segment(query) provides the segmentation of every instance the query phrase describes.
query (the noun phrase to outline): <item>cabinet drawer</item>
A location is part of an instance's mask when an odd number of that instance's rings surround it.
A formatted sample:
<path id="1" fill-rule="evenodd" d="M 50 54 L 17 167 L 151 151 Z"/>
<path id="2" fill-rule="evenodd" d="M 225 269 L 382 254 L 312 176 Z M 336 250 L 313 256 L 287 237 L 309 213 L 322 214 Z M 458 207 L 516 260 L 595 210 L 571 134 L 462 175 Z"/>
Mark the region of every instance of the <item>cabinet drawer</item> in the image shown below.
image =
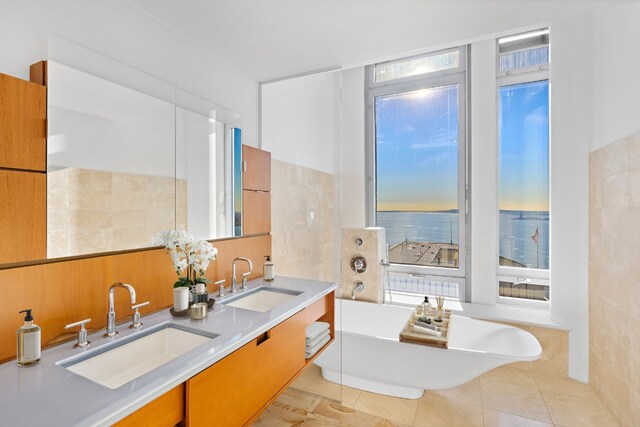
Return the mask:
<path id="1" fill-rule="evenodd" d="M 187 413 L 186 414 L 187 426 L 241 426 L 248 422 L 304 365 L 304 336 L 305 318 L 302 311 L 245 345 L 204 371 L 187 381 L 186 396 Z"/>
<path id="2" fill-rule="evenodd" d="M 184 392 L 185 388 L 183 383 L 143 407 L 115 424 L 114 427 L 126 427 L 130 426 L 145 427 L 161 427 L 174 426 L 184 419 Z"/>

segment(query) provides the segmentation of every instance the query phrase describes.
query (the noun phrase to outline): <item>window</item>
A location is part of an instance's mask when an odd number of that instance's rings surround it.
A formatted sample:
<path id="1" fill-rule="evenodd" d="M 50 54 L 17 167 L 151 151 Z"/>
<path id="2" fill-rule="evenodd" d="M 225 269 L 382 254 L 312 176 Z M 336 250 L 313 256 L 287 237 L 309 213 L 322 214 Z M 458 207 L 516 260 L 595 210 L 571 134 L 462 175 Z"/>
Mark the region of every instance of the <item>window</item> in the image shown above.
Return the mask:
<path id="1" fill-rule="evenodd" d="M 459 289 L 453 292 L 464 300 L 464 280 L 466 256 L 466 133 L 465 48 L 457 48 L 420 56 L 368 66 L 367 171 L 370 185 L 368 191 L 368 224 L 385 227 L 389 251 L 388 258 L 395 271 L 409 273 L 423 281 L 431 278 L 442 283 L 442 277 L 458 278 L 451 281 Z"/>
<path id="2" fill-rule="evenodd" d="M 549 89 L 549 29 L 543 29 L 498 40 L 498 121 L 499 143 L 499 235 L 498 242 L 499 252 L 498 263 L 499 297 L 547 301 L 548 297 L 549 243 Z"/>

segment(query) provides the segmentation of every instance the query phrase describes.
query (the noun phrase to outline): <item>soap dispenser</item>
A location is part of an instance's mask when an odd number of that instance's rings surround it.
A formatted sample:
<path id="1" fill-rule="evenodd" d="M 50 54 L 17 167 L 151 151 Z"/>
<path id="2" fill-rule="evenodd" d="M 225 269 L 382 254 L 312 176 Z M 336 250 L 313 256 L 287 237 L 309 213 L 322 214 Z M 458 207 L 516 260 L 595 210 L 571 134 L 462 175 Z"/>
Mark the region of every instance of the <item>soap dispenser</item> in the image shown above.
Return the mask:
<path id="1" fill-rule="evenodd" d="M 266 281 L 270 281 L 274 280 L 275 274 L 275 267 L 272 261 L 271 260 L 270 256 L 265 256 L 266 260 L 263 267 L 263 279 Z"/>
<path id="2" fill-rule="evenodd" d="M 41 356 L 41 328 L 33 323 L 33 318 L 31 314 L 32 309 L 26 309 L 19 312 L 20 313 L 26 313 L 24 320 L 25 324 L 17 330 L 17 364 L 22 367 L 33 366 L 39 363 Z"/>

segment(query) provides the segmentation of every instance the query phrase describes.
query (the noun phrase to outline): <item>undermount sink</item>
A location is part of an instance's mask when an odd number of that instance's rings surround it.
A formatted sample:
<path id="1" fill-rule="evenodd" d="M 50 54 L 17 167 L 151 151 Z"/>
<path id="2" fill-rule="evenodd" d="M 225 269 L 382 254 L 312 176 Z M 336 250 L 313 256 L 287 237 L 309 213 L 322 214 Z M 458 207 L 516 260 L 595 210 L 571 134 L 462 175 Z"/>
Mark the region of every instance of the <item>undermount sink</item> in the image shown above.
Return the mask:
<path id="1" fill-rule="evenodd" d="M 303 292 L 286 289 L 266 287 L 260 287 L 236 296 L 231 297 L 226 301 L 221 302 L 228 306 L 259 312 L 266 312 L 283 303 L 301 294 Z"/>
<path id="2" fill-rule="evenodd" d="M 123 338 L 99 348 L 97 352 L 85 354 L 58 362 L 58 365 L 74 373 L 111 389 L 115 389 L 161 366 L 218 336 L 218 335 L 201 331 L 195 331 L 172 324 L 163 324 L 145 331 Z"/>

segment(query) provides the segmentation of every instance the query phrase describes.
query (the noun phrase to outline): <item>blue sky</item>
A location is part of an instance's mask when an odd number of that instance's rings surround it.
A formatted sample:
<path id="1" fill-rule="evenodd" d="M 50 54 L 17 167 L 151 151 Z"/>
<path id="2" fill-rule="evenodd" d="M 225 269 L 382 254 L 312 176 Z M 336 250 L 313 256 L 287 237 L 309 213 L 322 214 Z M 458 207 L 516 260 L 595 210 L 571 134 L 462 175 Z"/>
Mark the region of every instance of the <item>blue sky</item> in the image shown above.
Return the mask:
<path id="1" fill-rule="evenodd" d="M 396 94 L 376 97 L 375 104 L 376 123 L 377 210 L 427 211 L 457 209 L 458 161 L 458 85 L 449 85 Z M 499 92 L 501 111 L 507 114 L 508 120 L 500 121 L 500 209 L 527 210 L 548 210 L 548 173 L 549 169 L 548 142 L 548 81 L 502 87 Z"/>
<path id="2" fill-rule="evenodd" d="M 500 140 L 500 184 L 499 203 L 500 209 L 511 210 L 548 211 L 549 189 L 549 156 L 548 152 L 549 142 L 549 88 L 548 81 L 535 82 L 501 87 L 499 93 L 499 104 L 501 120 L 499 124 Z"/>
<path id="3" fill-rule="evenodd" d="M 391 95 L 377 97 L 375 103 L 376 115 L 377 169 L 377 196 L 378 210 L 410 210 L 416 211 L 457 209 L 457 189 L 458 169 L 457 146 L 458 124 L 457 107 L 458 103 L 457 84 Z"/>

